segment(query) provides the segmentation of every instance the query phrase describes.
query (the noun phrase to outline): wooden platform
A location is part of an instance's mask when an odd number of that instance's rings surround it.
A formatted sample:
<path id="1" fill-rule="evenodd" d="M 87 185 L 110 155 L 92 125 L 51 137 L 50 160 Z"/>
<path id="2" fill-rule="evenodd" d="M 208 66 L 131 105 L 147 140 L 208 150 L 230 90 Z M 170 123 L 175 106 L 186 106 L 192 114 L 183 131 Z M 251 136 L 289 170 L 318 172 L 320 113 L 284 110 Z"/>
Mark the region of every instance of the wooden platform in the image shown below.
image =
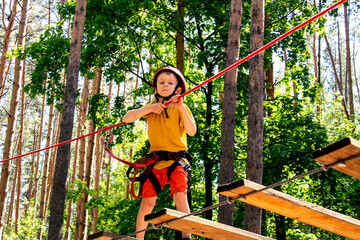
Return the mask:
<path id="1" fill-rule="evenodd" d="M 346 161 L 345 165 L 342 164 L 332 167 L 333 168 L 348 175 L 360 180 L 360 143 L 358 140 L 348 137 L 325 147 L 319 149 L 313 152 L 313 158 L 317 161 L 325 165 L 328 165 L 336 162 L 345 160 L 349 158 L 353 158 L 349 161 Z"/>
<path id="2" fill-rule="evenodd" d="M 317 227 L 351 239 L 360 239 L 360 221 L 356 219 L 347 216 L 327 209 L 291 196 L 273 189 L 267 189 L 267 190 L 253 194 L 243 199 L 238 199 L 244 202 L 276 213 Z M 223 185 L 218 187 L 219 194 L 233 198 L 237 198 L 254 191 L 265 188 L 261 185 L 244 179 L 232 183 Z"/>
<path id="3" fill-rule="evenodd" d="M 121 237 L 121 235 L 119 235 L 107 232 L 98 232 L 93 234 L 88 237 L 88 240 L 107 240 L 120 239 Z M 136 238 L 128 237 L 124 237 L 126 238 L 122 238 L 122 240 L 136 240 Z"/>
<path id="4" fill-rule="evenodd" d="M 194 216 L 190 216 L 165 224 L 166 227 L 181 231 L 188 232 L 198 236 L 207 237 L 205 238 L 220 240 L 237 240 L 260 239 L 272 239 L 254 233 L 243 230 L 227 225 Z M 181 217 L 185 215 L 184 213 L 169 209 L 165 208 L 151 214 L 145 216 L 145 221 L 155 224 L 159 224 Z"/>

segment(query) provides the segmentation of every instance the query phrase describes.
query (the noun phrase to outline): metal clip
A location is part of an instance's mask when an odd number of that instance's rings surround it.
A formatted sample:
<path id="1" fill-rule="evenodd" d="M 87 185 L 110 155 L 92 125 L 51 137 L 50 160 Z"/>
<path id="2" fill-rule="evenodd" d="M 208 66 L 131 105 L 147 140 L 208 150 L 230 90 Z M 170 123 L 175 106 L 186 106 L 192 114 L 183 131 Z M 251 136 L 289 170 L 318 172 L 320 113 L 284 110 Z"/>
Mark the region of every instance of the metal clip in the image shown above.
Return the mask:
<path id="1" fill-rule="evenodd" d="M 244 195 L 240 195 L 237 199 L 241 201 L 246 201 L 246 196 Z"/>
<path id="2" fill-rule="evenodd" d="M 151 223 L 153 229 L 157 230 L 161 229 L 163 224 L 155 224 Z"/>
<path id="3" fill-rule="evenodd" d="M 321 164 L 321 168 L 325 171 L 328 171 L 329 169 L 329 167 L 323 164 Z"/>

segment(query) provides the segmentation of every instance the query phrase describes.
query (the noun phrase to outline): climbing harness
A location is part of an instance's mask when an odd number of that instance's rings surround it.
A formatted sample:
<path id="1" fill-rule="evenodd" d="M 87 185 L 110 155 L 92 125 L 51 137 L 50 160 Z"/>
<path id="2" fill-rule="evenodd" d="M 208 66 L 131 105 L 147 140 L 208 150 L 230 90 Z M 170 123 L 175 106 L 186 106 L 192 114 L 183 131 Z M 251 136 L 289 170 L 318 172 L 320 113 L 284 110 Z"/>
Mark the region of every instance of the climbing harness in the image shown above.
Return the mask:
<path id="1" fill-rule="evenodd" d="M 113 134 L 111 130 L 110 130 L 107 126 L 97 131 L 98 134 L 100 135 L 102 143 L 104 144 L 105 150 L 105 151 L 109 153 L 109 155 L 121 162 L 132 167 L 140 168 L 145 167 L 147 166 L 145 162 L 143 163 L 139 163 L 135 162 L 133 163 L 122 159 L 118 157 L 110 150 L 109 145 L 111 142 L 113 138 Z M 105 140 L 102 133 L 103 132 L 106 130 L 108 130 L 110 134 L 110 137 L 108 141 Z"/>
<path id="2" fill-rule="evenodd" d="M 167 174 L 168 179 L 170 180 L 171 175 L 177 166 L 182 166 L 187 173 L 188 181 L 188 191 L 190 191 L 191 175 L 191 166 L 183 159 L 186 158 L 191 164 L 192 160 L 191 155 L 185 151 L 174 152 L 162 151 L 155 151 L 144 156 L 136 161 L 135 163 L 147 165 L 145 169 L 138 177 L 136 176 L 138 172 L 142 167 L 136 167 L 133 177 L 129 176 L 134 167 L 130 166 L 127 171 L 126 174 L 128 178 L 131 182 L 131 192 L 132 196 L 136 199 L 140 198 L 142 191 L 143 185 L 148 178 L 157 194 L 159 194 L 161 190 L 161 186 L 156 176 L 153 172 L 153 168 L 157 161 L 163 160 L 167 161 L 170 160 L 174 160 L 174 163 L 168 167 Z M 138 195 L 135 194 L 134 187 L 135 182 L 140 182 L 139 190 Z"/>
<path id="3" fill-rule="evenodd" d="M 150 153 L 134 162 L 130 162 L 122 159 L 118 157 L 110 150 L 109 145 L 113 139 L 113 133 L 107 126 L 97 131 L 100 136 L 101 140 L 105 147 L 105 151 L 111 156 L 121 162 L 129 166 L 129 167 L 126 173 L 127 177 L 131 182 L 131 192 L 132 196 L 136 199 L 140 198 L 142 187 L 147 178 L 149 179 L 158 195 L 161 190 L 161 186 L 155 175 L 152 170 L 157 161 L 164 160 L 175 160 L 173 164 L 168 167 L 167 176 L 170 181 L 171 175 L 177 166 L 182 166 L 187 173 L 188 179 L 188 191 L 190 191 L 191 173 L 191 167 L 188 163 L 184 161 L 184 157 L 186 159 L 191 163 L 192 159 L 191 155 L 185 151 L 174 152 L 162 151 L 157 151 Z M 139 191 L 138 195 L 135 194 L 134 186 L 136 182 L 140 182 Z M 110 135 L 109 140 L 105 141 L 103 134 L 102 134 L 106 129 Z M 137 177 L 138 171 L 143 168 L 146 169 Z M 130 178 L 131 171 L 135 168 L 134 176 Z"/>

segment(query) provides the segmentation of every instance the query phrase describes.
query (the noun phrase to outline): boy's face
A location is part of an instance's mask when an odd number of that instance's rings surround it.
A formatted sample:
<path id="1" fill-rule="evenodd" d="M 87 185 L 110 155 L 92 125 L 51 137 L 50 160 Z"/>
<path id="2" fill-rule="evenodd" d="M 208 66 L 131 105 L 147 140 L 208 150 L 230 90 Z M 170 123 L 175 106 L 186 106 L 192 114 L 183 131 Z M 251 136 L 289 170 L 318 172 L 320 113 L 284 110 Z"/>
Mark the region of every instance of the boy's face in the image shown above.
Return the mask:
<path id="1" fill-rule="evenodd" d="M 178 81 L 176 77 L 173 73 L 167 72 L 162 72 L 164 73 L 160 73 L 157 78 L 156 85 L 155 93 L 161 94 L 160 95 L 160 96 L 167 97 L 171 95 L 174 91 L 178 83 Z M 179 86 L 177 90 L 176 89 L 176 94 L 180 94 L 181 90 L 181 89 Z"/>

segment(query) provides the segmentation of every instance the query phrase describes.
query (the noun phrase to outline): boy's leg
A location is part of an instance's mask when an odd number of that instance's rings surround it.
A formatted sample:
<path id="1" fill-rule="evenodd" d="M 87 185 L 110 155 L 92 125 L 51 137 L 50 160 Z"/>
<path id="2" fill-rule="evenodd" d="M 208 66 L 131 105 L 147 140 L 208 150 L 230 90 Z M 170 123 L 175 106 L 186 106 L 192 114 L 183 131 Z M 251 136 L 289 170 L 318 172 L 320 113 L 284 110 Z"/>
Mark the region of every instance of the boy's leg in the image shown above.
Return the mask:
<path id="1" fill-rule="evenodd" d="M 145 215 L 150 214 L 154 207 L 156 202 L 156 196 L 154 197 L 143 198 L 141 204 L 137 217 L 137 220 L 136 231 L 139 231 L 147 228 L 148 223 L 146 223 L 144 219 Z M 136 238 L 140 239 L 144 239 L 145 233 L 146 232 L 142 232 L 137 234 L 136 233 Z"/>
<path id="2" fill-rule="evenodd" d="M 178 192 L 173 194 L 173 199 L 175 203 L 177 210 L 178 211 L 186 213 L 190 213 L 190 209 L 189 207 L 186 193 L 180 192 Z M 182 237 L 185 238 L 191 238 L 191 234 L 190 233 L 182 232 Z"/>

